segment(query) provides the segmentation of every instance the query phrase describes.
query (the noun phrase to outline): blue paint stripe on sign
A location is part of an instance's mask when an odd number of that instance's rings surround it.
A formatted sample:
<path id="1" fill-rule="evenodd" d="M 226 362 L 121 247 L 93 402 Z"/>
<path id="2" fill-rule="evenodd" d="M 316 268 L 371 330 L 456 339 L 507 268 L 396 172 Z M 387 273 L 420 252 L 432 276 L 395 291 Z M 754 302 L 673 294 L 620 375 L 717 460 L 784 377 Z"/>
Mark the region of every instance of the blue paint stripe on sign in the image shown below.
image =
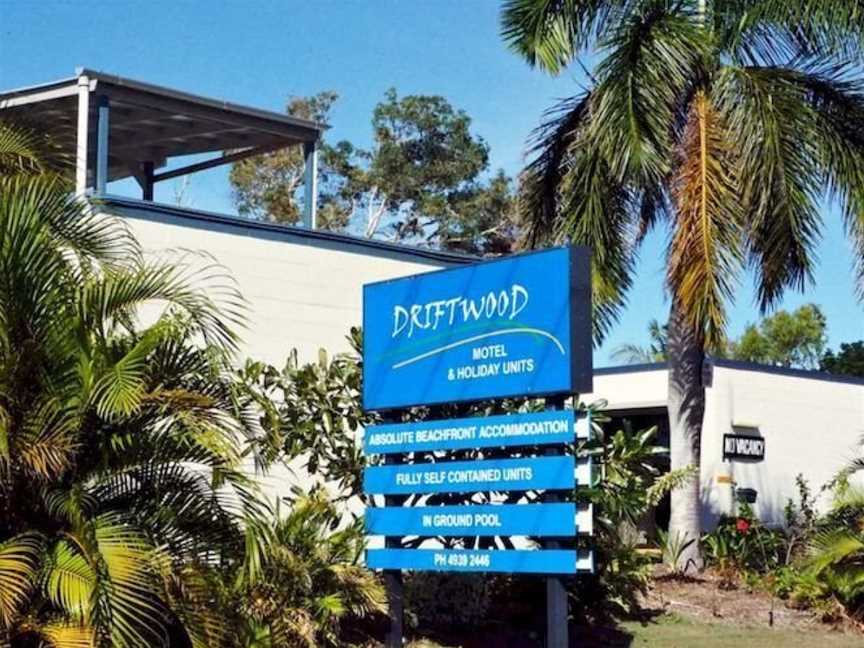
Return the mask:
<path id="1" fill-rule="evenodd" d="M 367 428 L 364 435 L 364 449 L 367 454 L 384 454 L 494 447 L 540 445 L 572 443 L 576 437 L 577 420 L 574 410 L 552 411 L 405 423 L 377 425 Z M 579 428 L 589 430 L 584 425 Z"/>
<path id="2" fill-rule="evenodd" d="M 367 508 L 365 514 L 367 534 L 399 536 L 409 535 L 428 536 L 510 536 L 514 535 L 537 536 L 573 536 L 576 532 L 576 505 L 572 503 L 550 503 L 544 504 L 480 505 Z"/>
<path id="3" fill-rule="evenodd" d="M 538 574 L 574 574 L 584 571 L 593 571 L 593 557 L 589 551 L 563 550 L 472 550 L 450 549 L 370 549 L 365 552 L 367 567 L 374 569 L 428 571 L 467 572 L 527 573 Z"/>
<path id="4" fill-rule="evenodd" d="M 576 482 L 575 461 L 572 456 L 552 456 L 550 457 L 480 460 L 432 463 L 376 466 L 366 468 L 364 472 L 364 492 L 371 494 L 412 494 L 458 492 L 511 491 L 573 488 Z"/>

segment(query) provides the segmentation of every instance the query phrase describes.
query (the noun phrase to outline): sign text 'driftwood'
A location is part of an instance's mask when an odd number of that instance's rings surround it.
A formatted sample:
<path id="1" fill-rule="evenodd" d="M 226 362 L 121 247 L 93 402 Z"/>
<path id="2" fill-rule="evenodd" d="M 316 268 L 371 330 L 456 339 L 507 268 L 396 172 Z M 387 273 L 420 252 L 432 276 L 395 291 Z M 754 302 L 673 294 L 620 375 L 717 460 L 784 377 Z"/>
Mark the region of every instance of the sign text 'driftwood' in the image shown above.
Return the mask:
<path id="1" fill-rule="evenodd" d="M 364 286 L 363 311 L 363 399 L 366 410 L 394 409 L 428 404 L 502 398 L 539 396 L 590 391 L 592 374 L 590 262 L 588 250 L 581 247 L 568 247 L 521 255 Z"/>

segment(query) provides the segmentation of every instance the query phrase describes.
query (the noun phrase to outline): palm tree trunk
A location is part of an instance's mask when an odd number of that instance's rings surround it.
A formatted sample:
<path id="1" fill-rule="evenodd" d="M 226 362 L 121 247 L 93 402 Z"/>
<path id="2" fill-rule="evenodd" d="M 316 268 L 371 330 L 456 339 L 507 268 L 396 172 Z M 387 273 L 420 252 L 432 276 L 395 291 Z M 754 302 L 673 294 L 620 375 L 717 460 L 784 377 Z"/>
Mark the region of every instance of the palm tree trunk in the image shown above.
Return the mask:
<path id="1" fill-rule="evenodd" d="M 673 298 L 668 329 L 668 407 L 670 442 L 671 469 L 675 470 L 693 466 L 699 467 L 702 425 L 705 406 L 705 389 L 702 383 L 702 370 L 705 353 L 704 337 L 693 329 L 677 300 Z M 669 538 L 693 541 L 681 555 L 678 567 L 685 570 L 698 570 L 703 567 L 699 542 L 701 534 L 701 514 L 700 479 L 698 469 L 696 476 L 671 493 L 671 514 L 669 526 Z"/>

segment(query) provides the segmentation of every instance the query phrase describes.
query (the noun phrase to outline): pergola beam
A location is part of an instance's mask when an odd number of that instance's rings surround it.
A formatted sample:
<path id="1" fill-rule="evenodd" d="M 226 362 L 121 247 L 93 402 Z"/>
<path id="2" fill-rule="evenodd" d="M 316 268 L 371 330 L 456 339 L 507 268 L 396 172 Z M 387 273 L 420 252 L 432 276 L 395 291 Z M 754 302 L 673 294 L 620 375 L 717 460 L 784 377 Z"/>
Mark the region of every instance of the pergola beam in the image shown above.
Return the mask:
<path id="1" fill-rule="evenodd" d="M 290 142 L 279 142 L 279 143 L 253 147 L 234 152 L 226 155 L 222 155 L 212 159 L 153 175 L 153 182 L 159 182 L 173 178 L 182 176 L 230 163 L 290 146 Z"/>
<path id="2" fill-rule="evenodd" d="M 189 140 L 209 141 L 233 134 L 238 140 L 247 139 L 255 132 L 236 128 L 231 128 L 223 130 L 208 130 L 197 128 L 188 128 L 184 129 L 160 129 L 156 137 L 137 138 L 133 135 L 112 136 L 112 151 L 123 157 L 122 152 L 150 148 L 157 148 L 161 145 L 175 143 L 182 144 L 193 143 Z M 216 149 L 225 150 L 226 146 L 217 146 Z"/>
<path id="3" fill-rule="evenodd" d="M 73 97 L 79 94 L 78 84 L 73 80 L 67 85 L 62 86 L 16 96 L 11 96 L 4 99 L 0 99 L 0 109 L 6 109 L 61 99 L 67 97 Z"/>

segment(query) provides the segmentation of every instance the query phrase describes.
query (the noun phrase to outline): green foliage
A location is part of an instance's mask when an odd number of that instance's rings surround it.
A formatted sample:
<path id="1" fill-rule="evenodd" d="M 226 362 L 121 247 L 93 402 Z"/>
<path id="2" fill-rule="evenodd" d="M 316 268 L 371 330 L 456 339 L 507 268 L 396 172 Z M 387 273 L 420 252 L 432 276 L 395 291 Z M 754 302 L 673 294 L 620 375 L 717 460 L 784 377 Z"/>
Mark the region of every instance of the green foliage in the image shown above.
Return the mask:
<path id="1" fill-rule="evenodd" d="M 233 330 L 241 321 L 241 301 L 233 289 L 207 292 L 191 287 L 193 282 L 230 284 L 219 268 L 188 256 L 171 266 L 147 260 L 123 226 L 72 195 L 62 175 L 26 168 L 24 172 L 0 178 L 0 547 L 0 643 L 15 646 L 168 646 L 179 632 L 195 646 L 221 646 L 228 638 L 215 611 L 196 594 L 190 566 L 242 554 L 242 526 L 252 526 L 258 517 L 254 486 L 242 471 L 240 442 L 247 428 L 233 393 L 228 361 L 237 341 Z M 140 306 L 153 305 L 154 322 L 144 325 L 137 318 Z"/>
<path id="2" fill-rule="evenodd" d="M 825 363 L 834 361 L 833 356 L 825 353 L 827 321 L 820 308 L 813 304 L 807 304 L 791 312 L 781 310 L 760 320 L 758 324 L 749 324 L 738 339 L 729 341 L 712 350 L 715 356 L 770 365 L 814 369 L 821 365 L 825 371 Z M 666 325 L 661 326 L 655 319 L 649 322 L 650 345 L 646 348 L 631 344 L 621 346 L 613 352 L 613 357 L 628 364 L 662 362 L 668 360 L 668 334 Z M 849 345 L 842 345 L 845 350 L 854 357 L 854 349 Z"/>
<path id="3" fill-rule="evenodd" d="M 229 176 L 235 203 L 241 215 L 288 224 L 299 223 L 302 215 L 296 196 L 303 186 L 305 163 L 302 147 L 294 146 L 240 161 L 232 165 Z M 338 183 L 342 154 L 338 148 L 323 143 L 319 151 L 319 225 L 324 228 L 336 230 L 344 228 L 348 223 L 348 214 L 334 205 L 334 183 Z M 325 91 L 310 97 L 291 97 L 286 107 L 287 115 L 324 123 L 328 121 L 330 112 L 338 97 L 337 92 Z"/>
<path id="4" fill-rule="evenodd" d="M 736 359 L 786 367 L 798 367 L 808 369 L 817 369 L 824 353 L 826 342 L 826 319 L 820 308 L 813 304 L 807 304 L 790 313 L 782 310 L 761 320 L 758 326 L 752 324 L 748 325 L 741 337 L 730 345 L 727 355 Z"/>
<path id="5" fill-rule="evenodd" d="M 317 362 L 302 363 L 296 350 L 291 352 L 282 370 L 260 363 L 249 362 L 239 373 L 239 381 L 246 399 L 250 399 L 261 412 L 259 423 L 263 434 L 254 445 L 259 463 L 265 465 L 278 459 L 289 462 L 299 458 L 310 475 L 338 488 L 338 495 L 342 500 L 362 493 L 362 470 L 366 466 L 359 439 L 360 429 L 378 420 L 375 415 L 364 412 L 361 402 L 361 370 L 359 362 L 360 332 L 356 328 L 351 330 L 351 341 L 355 351 L 351 354 L 340 354 L 330 359 L 322 349 Z"/>
<path id="6" fill-rule="evenodd" d="M 670 534 L 668 531 L 658 530 L 658 545 L 661 550 L 663 562 L 670 568 L 672 573 L 677 576 L 683 576 L 686 570 L 683 565 L 682 557 L 687 549 L 696 539 L 683 537 L 678 533 Z"/>
<path id="7" fill-rule="evenodd" d="M 244 305 L 226 274 L 208 259 L 194 255 L 176 256 L 170 264 L 148 259 L 121 224 L 73 195 L 62 176 L 28 163 L 27 151 L 0 132 L 0 156 L 15 173 L 0 178 L 0 646 L 52 648 L 194 646 L 333 646 L 342 643 L 342 620 L 373 616 L 382 610 L 383 594 L 375 577 L 357 564 L 364 540 L 359 524 L 344 526 L 334 504 L 318 491 L 296 500 L 286 514 L 270 510 L 245 462 L 246 453 L 263 447 L 256 421 L 261 405 L 237 381 L 232 361 Z M 305 404 L 320 416 L 327 417 L 326 395 Z M 353 378 L 328 365 L 320 369 L 350 384 Z M 259 468 L 269 467 L 275 457 L 259 454 Z M 20 164 L 8 161 L 13 150 L 23 158 Z M 311 439 L 304 420 L 294 421 Z M 146 306 L 146 324 L 138 316 Z"/>
<path id="8" fill-rule="evenodd" d="M 738 516 L 725 516 L 720 519 L 715 530 L 705 535 L 702 539 L 707 561 L 719 570 L 726 586 L 732 586 L 736 577 L 749 572 L 764 574 L 776 569 L 784 564 L 785 552 L 785 536 L 781 531 L 770 529 L 761 524 L 748 504 L 739 504 Z"/>
<path id="9" fill-rule="evenodd" d="M 785 508 L 786 523 L 783 529 L 767 529 L 756 520 L 749 506 L 743 504 L 737 517 L 723 518 L 715 531 L 705 536 L 703 542 L 709 562 L 723 576 L 723 585 L 733 587 L 740 578 L 766 588 L 774 594 L 788 600 L 790 605 L 814 609 L 827 619 L 848 619 L 860 624 L 864 618 L 864 490 L 850 485 L 848 479 L 854 468 L 845 470 L 833 481 L 834 499 L 831 509 L 820 516 L 816 510 L 813 496 L 806 481 L 799 475 L 796 480 L 799 492 L 799 503 L 789 501 Z"/>
<path id="10" fill-rule="evenodd" d="M 655 318 L 649 321 L 648 330 L 650 342 L 649 346 L 644 348 L 634 344 L 625 344 L 613 350 L 611 355 L 614 360 L 622 361 L 626 364 L 635 364 L 665 362 L 668 357 L 668 326 L 660 324 Z"/>
<path id="11" fill-rule="evenodd" d="M 800 288 L 812 280 L 813 251 L 821 224 L 818 205 L 826 189 L 838 201 L 853 246 L 859 278 L 864 291 L 864 138 L 864 77 L 861 73 L 864 23 L 856 3 L 817 3 L 801 0 L 762 3 L 670 2 L 666 0 L 633 3 L 526 0 L 509 0 L 502 11 L 502 33 L 511 48 L 532 64 L 556 75 L 588 50 L 593 65 L 587 90 L 559 104 L 535 137 L 535 157 L 525 171 L 524 216 L 530 220 L 534 241 L 571 241 L 592 246 L 597 333 L 600 338 L 619 312 L 632 279 L 637 251 L 645 233 L 663 219 L 671 226 L 666 278 L 673 302 L 682 310 L 695 334 L 710 349 L 723 349 L 727 307 L 745 265 L 754 268 L 759 305 L 765 310 L 777 303 L 787 287 Z"/>
<path id="12" fill-rule="evenodd" d="M 585 445 L 585 450 L 592 455 L 600 470 L 600 478 L 596 487 L 581 492 L 595 505 L 595 534 L 591 542 L 598 567 L 596 576 L 577 579 L 573 591 L 577 601 L 574 609 L 590 610 L 589 616 L 599 617 L 612 613 L 632 613 L 638 609 L 638 594 L 647 591 L 652 570 L 651 559 L 637 548 L 641 541 L 637 529 L 638 522 L 656 507 L 663 495 L 694 477 L 694 467 L 663 474 L 665 448 L 654 444 L 656 428 L 637 433 L 624 429 L 607 435 L 597 422 L 603 416 L 595 411 L 593 415 L 595 439 Z"/>
<path id="13" fill-rule="evenodd" d="M 386 612 L 386 596 L 382 585 L 374 575 L 358 564 L 365 542 L 361 522 L 345 525 L 342 515 L 324 491 L 316 489 L 307 494 L 298 494 L 286 515 L 277 509 L 268 527 L 269 540 L 257 574 L 251 578 L 237 578 L 228 571 L 221 597 L 240 633 L 235 645 L 245 648 L 275 648 L 281 646 L 302 646 L 311 648 L 344 646 L 344 622 Z"/>
<path id="14" fill-rule="evenodd" d="M 323 143 L 320 150 L 320 178 L 319 217 L 322 227 L 339 230 L 348 228 L 366 236 L 387 235 L 396 239 L 477 254 L 498 254 L 512 251 L 517 235 L 516 204 L 511 180 L 501 171 L 486 182 L 481 176 L 488 170 L 488 145 L 470 132 L 471 118 L 440 96 L 414 95 L 399 97 L 392 88 L 374 108 L 371 121 L 373 145 L 368 151 L 349 142 Z M 233 166 L 230 177 L 239 211 L 244 214 L 293 224 L 301 218 L 296 198 L 303 180 L 303 156 L 295 147 L 238 162 Z M 325 121 L 338 95 L 330 91 L 307 98 L 292 98 L 287 107 L 288 114 Z"/>
<path id="15" fill-rule="evenodd" d="M 864 340 L 860 340 L 852 343 L 841 343 L 839 350 L 836 354 L 830 349 L 826 352 L 821 361 L 820 369 L 830 373 L 854 376 L 860 377 L 864 377 Z"/>

